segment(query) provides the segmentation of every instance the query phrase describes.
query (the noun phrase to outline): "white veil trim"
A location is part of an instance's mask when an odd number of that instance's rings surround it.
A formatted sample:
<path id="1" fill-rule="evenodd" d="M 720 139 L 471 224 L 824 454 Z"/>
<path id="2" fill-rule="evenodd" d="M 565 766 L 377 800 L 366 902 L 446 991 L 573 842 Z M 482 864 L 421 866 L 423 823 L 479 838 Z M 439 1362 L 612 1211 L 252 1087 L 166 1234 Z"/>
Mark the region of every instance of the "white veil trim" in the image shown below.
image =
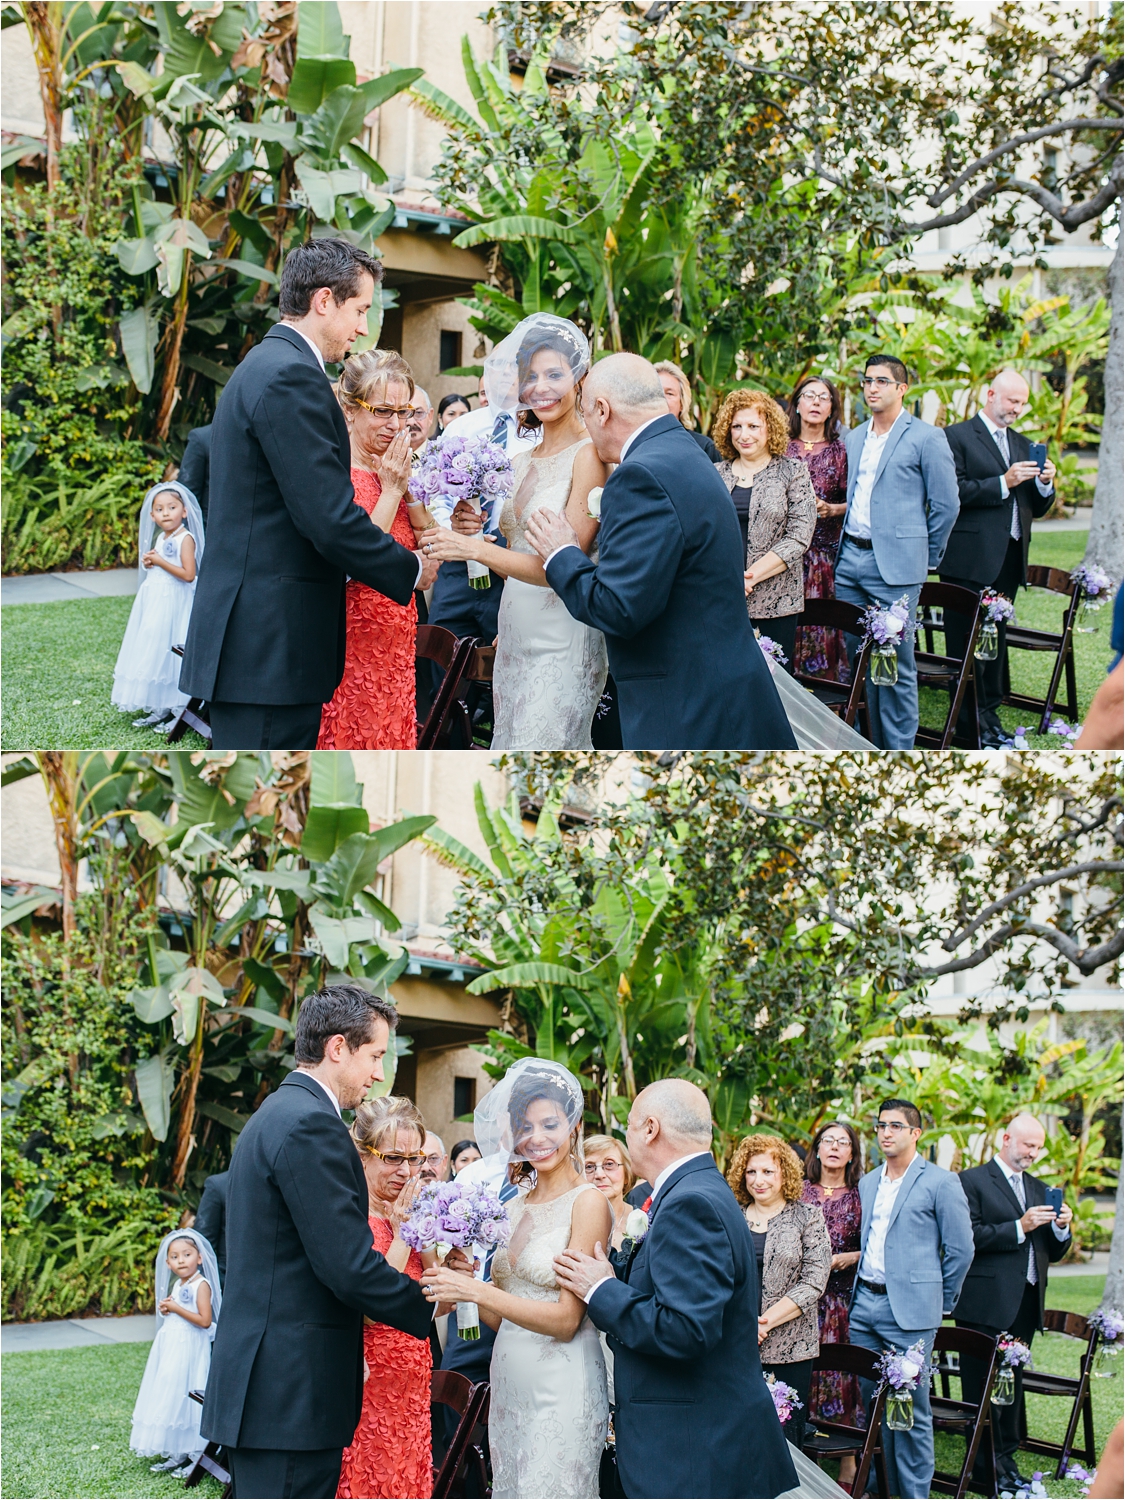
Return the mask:
<path id="1" fill-rule="evenodd" d="M 780 666 L 775 671 L 770 663 L 774 683 L 800 751 L 838 752 L 850 750 L 870 751 L 876 747 L 818 700 L 812 692 L 797 682 Z"/>
<path id="2" fill-rule="evenodd" d="M 560 354 L 560 358 L 568 360 L 576 386 L 588 371 L 591 363 L 590 345 L 582 331 L 571 321 L 550 313 L 536 313 L 524 319 L 494 347 L 484 360 L 483 373 L 488 409 L 497 412 L 515 413 L 531 410 L 527 402 L 521 401 L 517 385 L 518 356 L 524 345 L 541 343 L 549 338 L 557 339 L 569 348 L 570 354 Z"/>
<path id="3" fill-rule="evenodd" d="M 581 1125 L 584 1111 L 584 1095 L 578 1079 L 563 1066 L 548 1059 L 527 1056 L 514 1064 L 477 1106 L 474 1113 L 475 1136 L 478 1147 L 486 1159 L 500 1152 L 506 1153 L 510 1162 L 524 1160 L 517 1152 L 509 1110 L 516 1084 L 525 1084 L 531 1087 L 540 1082 L 560 1088 L 568 1098 L 565 1108 L 569 1129 L 573 1131 Z"/>
<path id="4" fill-rule="evenodd" d="M 154 1305 L 159 1328 L 164 1318 L 172 1315 L 160 1312 L 159 1303 L 170 1294 L 171 1283 L 178 1280 L 167 1264 L 166 1258 L 169 1245 L 176 1239 L 190 1239 L 200 1251 L 202 1261 L 201 1272 L 211 1288 L 212 1306 L 212 1322 L 207 1332 L 213 1341 L 222 1301 L 221 1285 L 215 1254 L 207 1238 L 192 1228 L 171 1230 L 162 1240 L 156 1256 L 154 1281 L 155 1297 Z"/>
<path id="5" fill-rule="evenodd" d="M 205 545 L 203 518 L 198 502 L 192 491 L 177 481 L 166 481 L 152 486 L 146 494 L 141 506 L 138 523 L 138 561 L 139 583 L 143 583 L 147 573 L 141 560 L 145 552 L 152 548 L 156 526 L 151 516 L 151 507 L 154 496 L 163 491 L 175 491 L 184 502 L 186 511 L 185 526 L 195 543 L 197 576 Z"/>

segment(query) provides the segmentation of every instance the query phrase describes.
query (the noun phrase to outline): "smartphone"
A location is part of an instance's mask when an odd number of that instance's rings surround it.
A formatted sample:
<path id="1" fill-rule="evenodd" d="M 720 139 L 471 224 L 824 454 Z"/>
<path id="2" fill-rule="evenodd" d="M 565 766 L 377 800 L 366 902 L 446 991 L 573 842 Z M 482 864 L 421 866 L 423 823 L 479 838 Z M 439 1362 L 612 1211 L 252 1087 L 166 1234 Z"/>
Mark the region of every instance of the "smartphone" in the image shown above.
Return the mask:
<path id="1" fill-rule="evenodd" d="M 1063 1204 L 1063 1189 L 1056 1187 L 1048 1187 L 1045 1193 L 1045 1205 L 1053 1208 L 1056 1219 L 1061 1212 Z"/>
<path id="2" fill-rule="evenodd" d="M 1047 459 L 1047 448 L 1046 444 L 1033 442 L 1029 444 L 1029 452 L 1028 461 L 1035 463 L 1041 472 Z"/>

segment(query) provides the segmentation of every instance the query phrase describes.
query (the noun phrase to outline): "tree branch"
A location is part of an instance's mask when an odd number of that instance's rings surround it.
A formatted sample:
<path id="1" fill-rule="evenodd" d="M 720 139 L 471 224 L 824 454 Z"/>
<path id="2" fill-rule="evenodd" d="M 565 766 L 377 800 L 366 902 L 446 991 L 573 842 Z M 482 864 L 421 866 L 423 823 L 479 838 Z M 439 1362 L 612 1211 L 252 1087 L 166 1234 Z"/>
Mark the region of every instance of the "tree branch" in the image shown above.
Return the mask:
<path id="1" fill-rule="evenodd" d="M 1000 928 L 981 946 L 965 957 L 941 965 L 918 969 L 919 975 L 931 979 L 977 967 L 1014 936 L 1038 937 L 1053 947 L 1085 976 L 1092 974 L 1101 966 L 1120 956 L 1125 946 L 1125 933 L 1119 932 L 1098 948 L 1082 950 L 1072 939 L 1058 929 L 1044 924 L 1026 921 L 1006 924 Z"/>
<path id="2" fill-rule="evenodd" d="M 1046 873 L 1014 888 L 999 899 L 983 909 L 970 923 L 944 940 L 942 946 L 944 951 L 953 952 L 968 938 L 994 916 L 1037 889 L 1085 874 L 1104 873 L 1121 873 L 1125 865 L 1121 860 L 1115 861 L 1091 861 Z"/>
<path id="3" fill-rule="evenodd" d="M 1068 231 L 1097 218 L 1121 196 L 1125 170 L 1125 159 L 1119 155 L 1112 174 L 1092 197 L 1066 208 L 1060 199 L 1039 184 L 1013 178 L 1000 181 L 993 179 L 983 185 L 956 211 L 924 221 L 901 225 L 901 233 L 912 236 L 961 223 L 968 218 L 987 201 L 1001 193 L 1011 192 L 1031 199 Z"/>
<path id="4" fill-rule="evenodd" d="M 954 180 L 925 199 L 928 205 L 935 208 L 956 192 L 975 175 L 1001 157 L 1029 143 L 1055 134 L 1082 129 L 1108 129 L 1120 132 L 1123 128 L 1123 120 L 1096 117 L 1061 122 L 1034 130 L 1012 138 L 972 162 Z"/>

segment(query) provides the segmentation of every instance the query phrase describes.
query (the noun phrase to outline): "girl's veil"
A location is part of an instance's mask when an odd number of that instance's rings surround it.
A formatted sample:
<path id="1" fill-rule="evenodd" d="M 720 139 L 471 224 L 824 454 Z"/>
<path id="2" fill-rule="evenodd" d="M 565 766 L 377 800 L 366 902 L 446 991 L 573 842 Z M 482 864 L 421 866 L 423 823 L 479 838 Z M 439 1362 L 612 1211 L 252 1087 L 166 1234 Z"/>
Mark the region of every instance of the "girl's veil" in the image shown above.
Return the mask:
<path id="1" fill-rule="evenodd" d="M 216 1258 L 210 1242 L 193 1228 L 172 1230 L 162 1240 L 156 1255 L 154 1284 L 155 1290 L 155 1306 L 159 1326 L 164 1317 L 170 1315 L 159 1312 L 159 1304 L 169 1294 L 171 1282 L 176 1279 L 167 1264 L 166 1259 L 169 1245 L 176 1239 L 187 1239 L 193 1242 L 199 1250 L 202 1258 L 201 1270 L 211 1289 L 212 1301 L 212 1323 L 208 1332 L 213 1340 L 222 1300 L 222 1294 Z"/>
<path id="2" fill-rule="evenodd" d="M 185 522 L 186 528 L 195 541 L 197 576 L 205 545 L 203 518 L 198 502 L 192 491 L 177 481 L 166 481 L 152 486 L 146 494 L 142 503 L 138 525 L 138 559 L 139 583 L 143 583 L 147 571 L 140 560 L 146 551 L 150 550 L 156 528 L 151 516 L 151 507 L 154 496 L 163 491 L 172 491 L 178 494 L 184 503 L 186 512 Z"/>

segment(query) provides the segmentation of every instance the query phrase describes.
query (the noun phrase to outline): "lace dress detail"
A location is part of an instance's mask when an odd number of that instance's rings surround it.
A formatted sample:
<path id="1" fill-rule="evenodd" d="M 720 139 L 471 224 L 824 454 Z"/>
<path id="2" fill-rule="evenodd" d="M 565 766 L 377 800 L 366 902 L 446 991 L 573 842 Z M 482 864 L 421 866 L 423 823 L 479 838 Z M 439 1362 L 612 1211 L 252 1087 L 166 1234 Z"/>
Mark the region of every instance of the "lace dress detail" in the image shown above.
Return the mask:
<path id="1" fill-rule="evenodd" d="M 521 1497 L 592 1499 L 599 1495 L 599 1467 L 608 1429 L 609 1410 L 604 1363 L 598 1332 L 586 1317 L 569 1343 L 523 1329 L 505 1319 L 497 1335 L 491 1366 L 490 1442 L 494 1467 L 494 1496 L 499 1500 L 517 1500 Z M 572 1210 L 579 1193 L 598 1189 L 582 1184 L 547 1204 L 531 1204 L 523 1197 L 511 1210 L 512 1230 L 509 1247 L 496 1250 L 491 1276 L 496 1285 L 513 1296 L 540 1301 L 557 1301 L 560 1296 L 552 1261 L 570 1243 Z"/>
<path id="2" fill-rule="evenodd" d="M 318 749 L 415 749 L 417 744 L 415 684 L 415 653 L 417 610 L 414 598 L 404 607 L 353 578 L 346 585 L 346 650 L 344 675 L 330 703 L 323 709 Z M 351 474 L 356 502 L 371 516 L 382 490 L 377 475 L 353 467 Z M 390 536 L 404 547 L 415 549 L 415 539 L 403 498 L 393 521 Z"/>
<path id="3" fill-rule="evenodd" d="M 495 729 L 491 748 L 514 750 L 592 749 L 591 726 L 608 674 L 604 636 L 571 616 L 554 590 L 509 578 L 505 583 L 498 619 L 498 641 L 493 682 Z M 498 526 L 512 551 L 535 554 L 524 529 L 528 518 L 535 510 L 546 509 L 562 514 L 570 494 L 574 462 L 579 451 L 590 439 L 584 438 L 561 452 L 540 458 L 532 450 L 513 457 L 513 490 L 502 509 Z"/>
<path id="4" fill-rule="evenodd" d="M 432 1362 L 430 1343 L 385 1325 L 364 1323 L 364 1355 L 371 1373 L 364 1387 L 360 1419 L 351 1445 L 344 1450 L 337 1496 L 347 1500 L 398 1500 L 402 1497 L 423 1500 L 432 1494 L 430 1390 Z M 394 1237 L 390 1223 L 379 1217 L 370 1216 L 374 1250 L 385 1255 Z M 418 1282 L 423 1274 L 423 1263 L 417 1251 L 412 1250 L 403 1272 Z"/>

